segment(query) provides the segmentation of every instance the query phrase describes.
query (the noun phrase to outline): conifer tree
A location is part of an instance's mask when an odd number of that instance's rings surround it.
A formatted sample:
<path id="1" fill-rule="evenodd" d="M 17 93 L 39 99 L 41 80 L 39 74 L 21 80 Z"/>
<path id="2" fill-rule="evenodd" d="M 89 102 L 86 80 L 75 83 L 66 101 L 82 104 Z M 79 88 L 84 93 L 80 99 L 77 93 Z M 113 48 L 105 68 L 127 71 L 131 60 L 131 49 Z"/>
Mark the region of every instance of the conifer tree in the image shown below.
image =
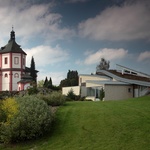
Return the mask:
<path id="1" fill-rule="evenodd" d="M 51 76 L 48 82 L 47 88 L 50 88 L 51 90 L 52 86 L 52 81 Z"/>
<path id="2" fill-rule="evenodd" d="M 50 87 L 52 87 L 52 81 L 51 76 L 49 81 Z"/>
<path id="3" fill-rule="evenodd" d="M 43 86 L 43 87 L 47 87 L 48 83 L 48 80 L 46 76 Z"/>
<path id="4" fill-rule="evenodd" d="M 103 88 L 101 88 L 100 93 L 100 100 L 102 101 L 105 96 L 105 92 Z"/>
<path id="5" fill-rule="evenodd" d="M 35 64 L 33 56 L 32 57 L 31 61 L 30 74 L 34 82 L 36 83 L 36 80 L 37 76 L 35 68 Z"/>
<path id="6" fill-rule="evenodd" d="M 78 73 L 79 72 L 75 71 L 71 70 L 73 71 L 69 70 L 68 69 L 67 78 L 63 80 L 62 79 L 59 86 L 62 87 L 73 86 L 77 86 L 78 84 Z"/>

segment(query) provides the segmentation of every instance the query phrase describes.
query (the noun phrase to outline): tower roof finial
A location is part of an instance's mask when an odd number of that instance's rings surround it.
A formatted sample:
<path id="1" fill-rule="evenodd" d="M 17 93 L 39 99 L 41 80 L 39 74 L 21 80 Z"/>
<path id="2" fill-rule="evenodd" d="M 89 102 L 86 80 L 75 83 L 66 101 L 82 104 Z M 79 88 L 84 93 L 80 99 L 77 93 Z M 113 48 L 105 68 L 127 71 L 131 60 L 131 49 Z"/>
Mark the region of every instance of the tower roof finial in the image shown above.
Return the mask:
<path id="1" fill-rule="evenodd" d="M 10 34 L 10 41 L 13 40 L 15 40 L 15 34 L 13 24 L 12 26 L 12 30 Z"/>

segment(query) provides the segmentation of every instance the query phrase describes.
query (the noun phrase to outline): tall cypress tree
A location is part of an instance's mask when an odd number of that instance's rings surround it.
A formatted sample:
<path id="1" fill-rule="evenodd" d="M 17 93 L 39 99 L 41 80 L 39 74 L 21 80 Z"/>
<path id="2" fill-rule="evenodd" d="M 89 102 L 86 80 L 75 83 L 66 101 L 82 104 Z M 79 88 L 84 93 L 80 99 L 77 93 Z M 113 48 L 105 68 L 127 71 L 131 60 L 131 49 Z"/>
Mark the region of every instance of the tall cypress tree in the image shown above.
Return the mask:
<path id="1" fill-rule="evenodd" d="M 48 88 L 52 88 L 52 80 L 50 76 L 49 83 L 48 87 L 49 86 Z"/>
<path id="2" fill-rule="evenodd" d="M 33 56 L 32 57 L 31 62 L 30 73 L 31 77 L 32 77 L 34 82 L 36 83 L 36 78 L 37 76 L 35 68 L 35 64 Z"/>
<path id="3" fill-rule="evenodd" d="M 48 80 L 46 76 L 43 86 L 44 87 L 48 88 L 47 87 L 48 83 Z"/>

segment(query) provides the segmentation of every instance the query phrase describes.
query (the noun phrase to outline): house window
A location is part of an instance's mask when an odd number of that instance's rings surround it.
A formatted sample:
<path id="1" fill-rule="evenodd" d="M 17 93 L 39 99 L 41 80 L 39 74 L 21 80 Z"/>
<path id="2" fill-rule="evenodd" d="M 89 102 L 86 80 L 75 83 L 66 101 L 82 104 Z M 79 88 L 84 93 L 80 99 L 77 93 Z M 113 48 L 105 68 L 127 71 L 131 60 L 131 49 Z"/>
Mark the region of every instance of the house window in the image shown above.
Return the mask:
<path id="1" fill-rule="evenodd" d="M 6 72 L 4 76 L 5 78 L 9 76 L 8 75 Z"/>
<path id="2" fill-rule="evenodd" d="M 14 57 L 14 64 L 19 64 L 19 58 L 18 57 Z"/>
<path id="3" fill-rule="evenodd" d="M 14 78 L 19 78 L 19 74 L 17 73 L 15 73 L 14 76 Z"/>
<path id="4" fill-rule="evenodd" d="M 8 64 L 8 58 L 6 56 L 4 59 L 4 64 Z"/>
<path id="5" fill-rule="evenodd" d="M 131 88 L 128 88 L 128 92 L 131 93 Z"/>

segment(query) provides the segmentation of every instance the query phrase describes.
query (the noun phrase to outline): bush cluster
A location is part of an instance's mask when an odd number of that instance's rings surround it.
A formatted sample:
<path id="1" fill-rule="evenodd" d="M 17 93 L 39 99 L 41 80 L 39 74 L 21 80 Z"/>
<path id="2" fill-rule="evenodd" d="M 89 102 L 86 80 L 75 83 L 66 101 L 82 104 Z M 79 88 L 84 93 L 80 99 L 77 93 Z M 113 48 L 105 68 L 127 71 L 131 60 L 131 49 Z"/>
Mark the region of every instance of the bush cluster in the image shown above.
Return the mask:
<path id="1" fill-rule="evenodd" d="M 71 100 L 75 100 L 76 96 L 74 93 L 73 89 L 72 89 L 68 92 L 67 97 L 67 98 Z"/>
<path id="2" fill-rule="evenodd" d="M 3 112 L 0 114 L 0 118 L 2 117 L 0 124 L 0 142 L 6 142 L 4 143 L 12 142 L 16 142 L 21 141 L 38 138 L 38 137 L 43 135 L 45 132 L 49 131 L 53 117 L 50 108 L 45 102 L 34 96 L 26 96 L 22 97 L 18 97 L 14 99 L 9 99 L 11 98 L 2 101 L 0 107 L 0 112 Z"/>
<path id="3" fill-rule="evenodd" d="M 65 102 L 65 96 L 60 93 L 62 92 L 58 92 L 54 91 L 55 92 L 52 92 L 48 94 L 43 95 L 43 94 L 38 95 L 39 98 L 45 101 L 48 105 L 55 106 L 59 106 L 64 104 Z"/>
<path id="4" fill-rule="evenodd" d="M 100 97 L 99 97 L 101 101 L 103 100 L 105 96 L 105 92 L 103 88 L 101 88 L 100 93 Z"/>
<path id="5" fill-rule="evenodd" d="M 7 124 L 9 124 L 14 115 L 18 113 L 18 105 L 15 99 L 13 98 L 7 98 L 7 99 L 2 101 L 0 107 L 0 119 L 1 117 L 0 122 L 7 122 Z"/>
<path id="6" fill-rule="evenodd" d="M 20 93 L 17 91 L 0 91 L 0 100 L 2 100 L 12 96 L 18 95 Z"/>
<path id="7" fill-rule="evenodd" d="M 36 86 L 32 86 L 34 87 L 31 87 L 27 90 L 29 95 L 33 95 L 38 93 L 38 90 Z"/>
<path id="8" fill-rule="evenodd" d="M 73 90 L 74 89 L 69 89 L 71 90 L 67 93 L 66 100 L 69 101 L 75 100 L 76 101 L 83 101 L 85 99 L 80 96 L 75 94 Z"/>

